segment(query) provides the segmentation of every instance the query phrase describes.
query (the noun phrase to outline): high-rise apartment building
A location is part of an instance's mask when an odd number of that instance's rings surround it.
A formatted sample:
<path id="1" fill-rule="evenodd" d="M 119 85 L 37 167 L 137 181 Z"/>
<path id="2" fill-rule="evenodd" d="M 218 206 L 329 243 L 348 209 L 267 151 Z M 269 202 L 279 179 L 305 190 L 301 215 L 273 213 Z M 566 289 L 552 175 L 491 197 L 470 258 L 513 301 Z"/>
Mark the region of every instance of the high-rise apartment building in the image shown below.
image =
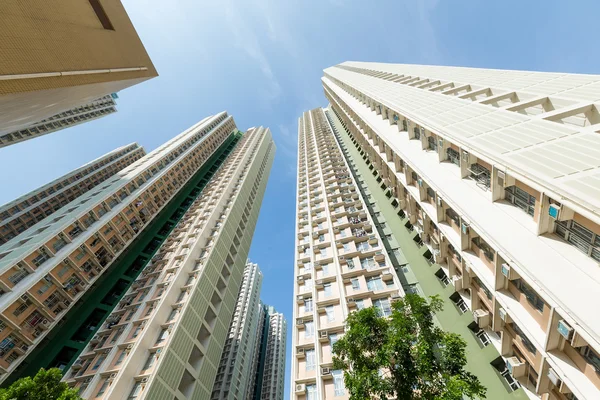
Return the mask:
<path id="1" fill-rule="evenodd" d="M 83 194 L 95 187 L 145 155 L 145 150 L 136 143 L 116 149 L 53 181 L 0 207 L 0 244 L 6 242 L 45 218 Z"/>
<path id="2" fill-rule="evenodd" d="M 141 272 L 106 319 L 98 323 L 99 329 L 73 365 L 67 370 L 64 379 L 79 390 L 81 396 L 87 399 L 210 399 L 243 277 L 250 245 L 274 155 L 275 147 L 269 130 L 259 127 L 248 130 L 226 156 L 206 186 L 189 197 L 170 233 L 165 234 Z M 157 173 L 170 173 L 171 181 L 162 181 L 148 197 L 132 196 L 131 214 L 122 215 L 126 229 L 130 224 L 137 229 L 149 217 L 137 211 L 153 206 L 153 199 L 163 204 L 162 196 L 183 183 L 182 177 L 176 175 L 192 173 L 198 169 L 189 164 L 176 163 L 176 154 L 165 154 L 166 159 L 174 160 L 167 170 L 157 154 L 151 153 L 137 164 Z M 204 142 L 214 152 L 226 138 L 235 133 L 233 121 L 224 113 L 190 129 L 181 139 L 201 140 L 194 143 L 172 143 L 171 150 L 202 159 L 205 155 L 197 147 Z M 200 131 L 206 127 L 212 134 L 203 137 Z M 145 179 L 145 173 L 134 177 Z"/>
<path id="3" fill-rule="evenodd" d="M 254 355 L 254 365 L 252 369 L 254 376 L 249 382 L 251 388 L 247 393 L 246 399 L 257 400 L 283 400 L 284 396 L 284 381 L 286 365 L 286 355 L 287 323 L 282 313 L 278 313 L 273 306 L 266 305 L 263 303 L 260 304 L 258 339 L 255 344 Z"/>
<path id="4" fill-rule="evenodd" d="M 252 369 L 257 367 L 254 361 L 255 349 L 260 339 L 259 334 L 261 309 L 260 304 L 260 295 L 263 276 L 257 264 L 248 262 L 245 268 L 242 283 L 227 337 L 219 365 L 211 396 L 211 400 L 248 399 L 249 382 L 255 375 Z"/>
<path id="5" fill-rule="evenodd" d="M 63 1 L 50 4 L 44 0 L 0 1 L 0 14 L 2 18 L 0 25 L 0 41 L 5 44 L 0 51 L 0 109 L 0 136 L 16 132 L 18 141 L 46 133 L 45 126 L 29 133 L 27 127 L 59 114 L 154 77 L 157 73 L 120 0 L 97 0 Z M 2 145 L 15 143 L 3 138 Z M 21 136 L 20 131 L 27 132 Z"/>
<path id="6" fill-rule="evenodd" d="M 267 306 L 265 317 L 266 347 L 264 357 L 261 357 L 260 373 L 261 377 L 259 397 L 254 397 L 261 400 L 284 400 L 286 351 L 287 329 L 287 323 L 282 313 L 278 313 L 272 306 Z"/>
<path id="7" fill-rule="evenodd" d="M 115 92 L 90 102 L 52 116 L 16 131 L 0 135 L 0 148 L 35 137 L 41 136 L 47 134 L 73 126 L 117 112 L 116 103 L 115 99 L 119 97 Z"/>
<path id="8" fill-rule="evenodd" d="M 150 262 L 157 250 L 196 200 L 209 180 L 226 160 L 231 164 L 233 148 L 239 152 L 265 134 L 262 129 L 242 137 L 231 116 L 224 112 L 203 120 L 158 148 L 76 198 L 52 214 L 0 246 L 0 327 L 0 381 L 11 381 L 23 375 L 32 375 L 41 367 L 59 366 L 64 368 L 70 365 L 96 331 L 106 325 L 102 323 L 144 267 Z M 150 263 L 158 270 L 157 261 Z"/>
<path id="9" fill-rule="evenodd" d="M 444 329 L 460 332 L 468 343 L 468 369 L 477 374 L 488 389 L 488 398 L 600 399 L 600 321 L 596 308 L 600 291 L 600 144 L 599 125 L 600 76 L 432 66 L 348 62 L 326 69 L 322 84 L 331 106 L 326 112 L 355 174 L 360 176 L 389 232 L 399 242 L 403 255 L 396 271 L 405 283 L 405 289 L 428 295 L 439 294 L 448 304 L 437 320 Z M 300 128 L 299 223 L 305 215 L 310 225 L 315 217 L 311 203 L 317 201 L 311 183 L 310 169 L 318 170 L 324 158 L 307 153 L 305 115 Z M 294 384 L 313 384 L 300 375 L 308 350 L 300 351 L 304 321 L 296 321 Z M 301 303 L 296 310 L 295 318 L 303 317 Z M 330 399 L 321 393 L 308 399 Z M 303 295 L 301 281 L 297 286 L 297 295 Z M 303 225 L 298 225 L 300 245 Z M 306 194 L 309 204 L 303 203 Z"/>
<path id="10" fill-rule="evenodd" d="M 353 310 L 371 306 L 376 307 L 382 315 L 390 315 L 392 299 L 405 294 L 394 270 L 390 258 L 383 245 L 382 239 L 367 209 L 366 199 L 357 189 L 357 183 L 337 141 L 325 109 L 316 109 L 304 113 L 299 120 L 299 145 L 294 299 L 294 319 L 292 345 L 291 398 L 313 400 L 319 399 L 348 398 L 349 394 L 344 387 L 342 371 L 332 369 L 332 346 L 343 333 L 346 316 Z"/>

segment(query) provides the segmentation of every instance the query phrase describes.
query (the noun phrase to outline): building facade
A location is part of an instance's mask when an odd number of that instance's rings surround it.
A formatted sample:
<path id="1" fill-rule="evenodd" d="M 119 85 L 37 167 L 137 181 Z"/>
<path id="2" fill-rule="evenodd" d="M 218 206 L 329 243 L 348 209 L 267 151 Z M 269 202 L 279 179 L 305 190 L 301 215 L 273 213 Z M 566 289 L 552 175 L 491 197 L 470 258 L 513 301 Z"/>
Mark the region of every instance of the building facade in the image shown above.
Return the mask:
<path id="1" fill-rule="evenodd" d="M 5 146 L 47 134 L 105 116 L 109 114 L 117 112 L 116 103 L 115 99 L 119 97 L 114 93 L 102 97 L 93 101 L 49 117 L 41 121 L 35 123 L 20 130 L 0 135 L 0 148 Z"/>
<path id="2" fill-rule="evenodd" d="M 108 94 L 116 92 L 156 76 L 157 73 L 120 0 L 61 1 L 51 6 L 44 0 L 24 0 L 20 1 L 4 1 L 0 3 L 0 15 L 4 16 L 0 29 L 0 41 L 6 44 L 0 51 L 0 59 L 4 60 L 0 67 L 0 136 L 24 130 L 28 127 L 50 117 L 94 101 Z M 41 131 L 32 136 L 26 135 L 19 137 L 19 142 L 45 132 Z M 3 140 L 2 145 L 15 143 Z"/>
<path id="3" fill-rule="evenodd" d="M 254 370 L 258 365 L 254 362 L 255 350 L 260 340 L 261 317 L 260 296 L 263 276 L 257 264 L 248 262 L 245 268 L 241 287 L 238 295 L 234 313 L 219 365 L 211 396 L 211 400 L 240 399 L 246 399 L 251 395 L 248 393 L 250 382 L 255 375 Z"/>
<path id="4" fill-rule="evenodd" d="M 340 398 L 349 398 L 349 394 L 344 388 L 342 371 L 332 369 L 332 346 L 343 332 L 346 316 L 353 310 L 374 305 L 382 315 L 391 315 L 391 301 L 404 293 L 389 257 L 383 245 L 382 238 L 368 211 L 365 197 L 357 189 L 357 184 L 328 119 L 326 110 L 316 109 L 304 113 L 299 120 L 299 143 L 294 300 L 294 322 L 292 330 L 292 381 L 290 398 L 310 400 Z"/>
<path id="5" fill-rule="evenodd" d="M 326 69 L 322 82 L 339 139 L 356 170 L 360 170 L 388 220 L 400 237 L 410 237 L 404 247 L 418 247 L 423 257 L 409 261 L 397 273 L 417 276 L 413 289 L 424 294 L 441 293 L 449 305 L 437 319 L 445 329 L 467 332 L 462 336 L 481 345 L 469 347 L 469 368 L 481 377 L 490 398 L 600 399 L 600 323 L 595 306 L 600 289 L 600 211 L 600 166 L 600 137 L 597 133 L 599 121 L 600 76 L 448 67 L 348 62 Z M 429 267 L 426 272 L 409 269 L 425 259 Z M 425 276 L 434 273 L 437 283 Z"/>
<path id="6" fill-rule="evenodd" d="M 271 306 L 267 306 L 265 314 L 266 338 L 266 346 L 265 353 L 260 366 L 261 381 L 260 386 L 260 392 L 255 398 L 262 400 L 283 400 L 284 398 L 286 359 L 287 323 L 283 314 L 278 312 Z"/>
<path id="7" fill-rule="evenodd" d="M 145 150 L 136 143 L 134 143 L 114 150 L 95 160 L 90 162 L 51 182 L 0 207 L 0 244 L 3 244 L 50 215 L 62 207 L 116 174 L 142 157 L 146 154 Z"/>
<path id="8" fill-rule="evenodd" d="M 79 390 L 81 396 L 87 399 L 161 399 L 166 398 L 189 399 L 206 399 L 210 398 L 241 285 L 251 241 L 274 155 L 275 147 L 269 130 L 261 127 L 248 130 L 239 140 L 217 169 L 207 184 L 189 203 L 187 209 L 139 275 L 74 363 L 66 372 L 64 379 Z M 227 124 L 231 120 L 223 113 L 224 121 L 211 120 L 207 123 Z M 212 134 L 208 138 L 219 138 L 219 134 Z M 228 126 L 227 135 L 234 127 Z M 188 171 L 187 165 L 179 170 Z M 164 183 L 165 190 L 171 185 Z"/>
<path id="9" fill-rule="evenodd" d="M 82 194 L 47 218 L 29 228 L 0 247 L 0 318 L 2 327 L 0 346 L 0 380 L 12 379 L 24 374 L 30 375 L 41 366 L 68 366 L 132 282 L 188 208 L 206 175 L 205 164 L 210 161 L 210 174 L 220 166 L 212 159 L 224 144 L 240 139 L 232 117 L 224 112 L 205 119 L 122 170 L 116 175 Z"/>

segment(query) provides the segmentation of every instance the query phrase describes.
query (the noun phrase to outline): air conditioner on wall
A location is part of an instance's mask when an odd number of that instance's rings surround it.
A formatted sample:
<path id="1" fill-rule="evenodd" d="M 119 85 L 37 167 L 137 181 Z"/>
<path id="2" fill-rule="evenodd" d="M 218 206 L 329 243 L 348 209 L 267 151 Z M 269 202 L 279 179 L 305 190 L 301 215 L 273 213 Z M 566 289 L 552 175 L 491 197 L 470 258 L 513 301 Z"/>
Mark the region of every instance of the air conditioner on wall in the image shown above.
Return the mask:
<path id="1" fill-rule="evenodd" d="M 526 371 L 526 367 L 525 363 L 521 362 L 519 358 L 517 357 L 511 357 L 506 360 L 506 364 L 508 371 L 513 377 L 518 378 L 524 376 Z"/>
<path id="2" fill-rule="evenodd" d="M 571 340 L 573 335 L 574 330 L 573 329 L 566 321 L 562 320 L 561 319 L 558 323 L 557 331 L 567 340 Z"/>

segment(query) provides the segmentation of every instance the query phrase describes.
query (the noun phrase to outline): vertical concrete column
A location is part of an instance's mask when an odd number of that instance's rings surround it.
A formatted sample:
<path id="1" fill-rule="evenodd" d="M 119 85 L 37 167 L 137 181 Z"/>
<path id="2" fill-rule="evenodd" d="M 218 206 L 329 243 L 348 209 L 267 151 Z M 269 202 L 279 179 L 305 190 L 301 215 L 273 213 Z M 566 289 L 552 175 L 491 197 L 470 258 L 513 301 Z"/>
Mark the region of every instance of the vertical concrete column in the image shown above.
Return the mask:
<path id="1" fill-rule="evenodd" d="M 420 131 L 420 134 L 421 148 L 424 150 L 428 148 L 428 144 L 427 133 L 425 129 L 421 127 L 419 127 Z"/>
<path id="2" fill-rule="evenodd" d="M 416 223 L 417 219 L 416 206 L 416 202 L 413 197 L 409 195 L 408 198 L 408 202 L 407 206 L 411 224 L 412 224 Z"/>
<path id="3" fill-rule="evenodd" d="M 554 231 L 554 219 L 551 218 L 548 211 L 550 203 L 550 198 L 542 191 L 539 205 L 540 209 L 538 221 L 538 229 L 537 233 L 540 235 Z"/>
<path id="4" fill-rule="evenodd" d="M 436 194 L 436 222 L 439 223 L 445 220 L 445 211 L 447 207 L 446 206 L 443 200 L 439 195 L 440 194 Z"/>
<path id="5" fill-rule="evenodd" d="M 506 263 L 505 258 L 500 252 L 496 252 L 495 261 L 494 290 L 500 290 L 507 289 L 508 285 L 508 280 L 502 273 L 502 264 Z"/>
<path id="6" fill-rule="evenodd" d="M 505 332 L 507 331 L 502 331 L 501 334 L 501 345 L 500 354 L 505 357 L 513 355 L 512 354 L 512 341 L 510 335 Z"/>
<path id="7" fill-rule="evenodd" d="M 424 181 L 423 181 L 421 177 L 418 177 L 417 184 L 419 191 L 419 200 L 421 201 L 425 201 L 426 199 L 426 185 Z"/>
<path id="8" fill-rule="evenodd" d="M 470 247 L 470 243 L 471 229 L 469 225 L 468 221 L 467 221 L 461 217 L 460 219 L 461 227 L 461 231 L 460 235 L 461 241 L 461 250 L 466 250 Z"/>
<path id="9" fill-rule="evenodd" d="M 492 201 L 496 201 L 504 199 L 504 189 L 507 185 L 506 184 L 506 179 L 507 177 L 504 171 L 498 167 L 494 165 L 492 168 L 491 179 L 491 183 Z"/>

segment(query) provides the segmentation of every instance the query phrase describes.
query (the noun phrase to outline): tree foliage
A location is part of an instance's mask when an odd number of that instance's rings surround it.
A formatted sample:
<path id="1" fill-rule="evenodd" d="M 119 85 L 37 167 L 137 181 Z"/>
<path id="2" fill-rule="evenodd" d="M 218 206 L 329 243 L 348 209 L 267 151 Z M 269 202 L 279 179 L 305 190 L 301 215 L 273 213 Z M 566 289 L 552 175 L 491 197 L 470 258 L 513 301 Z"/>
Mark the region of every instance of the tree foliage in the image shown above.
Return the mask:
<path id="1" fill-rule="evenodd" d="M 395 301 L 392 306 L 392 313 L 389 318 L 381 317 L 375 308 L 371 307 L 350 314 L 347 320 L 346 334 L 334 344 L 334 368 L 343 370 L 345 384 L 351 395 L 350 400 L 380 399 L 385 400 L 395 397 L 399 400 L 461 400 L 465 398 L 485 398 L 486 390 L 481 384 L 476 376 L 466 371 L 465 341 L 457 334 L 445 332 L 435 325 L 433 320 L 434 314 L 442 309 L 443 301 L 435 295 L 428 300 L 416 294 L 408 294 L 403 298 Z"/>
<path id="2" fill-rule="evenodd" d="M 62 374 L 60 370 L 56 368 L 46 370 L 42 368 L 34 377 L 25 377 L 15 381 L 9 388 L 0 389 L 0 400 L 83 400 L 78 394 L 78 391 L 69 387 L 66 382 L 61 382 Z"/>

